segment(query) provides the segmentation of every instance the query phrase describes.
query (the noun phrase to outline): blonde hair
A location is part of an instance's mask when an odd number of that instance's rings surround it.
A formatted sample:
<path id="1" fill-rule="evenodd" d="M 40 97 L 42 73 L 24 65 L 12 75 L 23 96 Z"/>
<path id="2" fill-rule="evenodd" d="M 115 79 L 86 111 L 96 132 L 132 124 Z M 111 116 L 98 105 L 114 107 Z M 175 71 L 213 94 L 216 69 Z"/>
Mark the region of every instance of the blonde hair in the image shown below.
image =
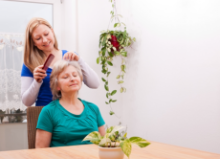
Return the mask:
<path id="1" fill-rule="evenodd" d="M 62 95 L 61 96 L 61 91 L 59 90 L 57 90 L 58 82 L 58 77 L 60 73 L 62 73 L 65 68 L 69 66 L 73 66 L 77 70 L 78 74 L 80 77 L 81 81 L 83 81 L 83 77 L 82 73 L 81 68 L 77 61 L 70 61 L 60 60 L 58 61 L 54 64 L 52 72 L 50 76 L 50 86 L 53 97 L 53 100 L 60 99 Z"/>
<path id="2" fill-rule="evenodd" d="M 42 65 L 44 64 L 46 57 L 46 56 L 42 50 L 40 50 L 35 46 L 32 38 L 32 34 L 35 28 L 42 24 L 45 25 L 51 29 L 52 29 L 52 27 L 45 19 L 41 18 L 32 18 L 29 22 L 26 28 L 25 36 L 25 40 L 24 57 L 24 64 L 29 68 L 32 73 L 33 71 L 37 66 Z M 55 44 L 54 43 L 54 48 L 58 50 L 58 43 L 55 35 L 53 32 L 54 36 Z"/>

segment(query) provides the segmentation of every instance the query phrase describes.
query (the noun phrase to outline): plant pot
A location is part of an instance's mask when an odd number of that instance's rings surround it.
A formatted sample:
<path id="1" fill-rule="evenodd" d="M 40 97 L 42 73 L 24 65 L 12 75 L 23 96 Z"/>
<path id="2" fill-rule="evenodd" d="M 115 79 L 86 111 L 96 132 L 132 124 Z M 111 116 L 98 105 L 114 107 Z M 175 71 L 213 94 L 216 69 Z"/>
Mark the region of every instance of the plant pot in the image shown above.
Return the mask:
<path id="1" fill-rule="evenodd" d="M 115 147 L 111 148 L 105 147 L 99 147 L 99 158 L 102 159 L 122 159 L 124 158 L 124 154 L 121 148 L 122 147 Z"/>
<path id="2" fill-rule="evenodd" d="M 118 41 L 117 42 L 117 37 L 115 35 L 111 35 L 111 37 L 110 41 L 113 46 L 114 47 L 115 47 L 118 52 L 120 45 Z M 114 51 L 112 48 L 112 53 Z"/>

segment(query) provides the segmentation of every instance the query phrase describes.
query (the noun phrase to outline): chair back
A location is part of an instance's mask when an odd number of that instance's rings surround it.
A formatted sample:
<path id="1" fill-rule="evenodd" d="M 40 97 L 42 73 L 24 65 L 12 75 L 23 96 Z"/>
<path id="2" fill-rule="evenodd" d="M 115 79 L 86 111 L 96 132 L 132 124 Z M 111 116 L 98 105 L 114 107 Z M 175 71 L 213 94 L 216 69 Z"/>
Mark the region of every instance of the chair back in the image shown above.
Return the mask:
<path id="1" fill-rule="evenodd" d="M 36 129 L 38 118 L 39 115 L 43 107 L 44 106 L 36 106 L 34 107 L 28 107 L 27 110 L 27 123 L 28 139 L 28 148 L 31 149 L 35 148 L 35 141 L 36 133 Z"/>

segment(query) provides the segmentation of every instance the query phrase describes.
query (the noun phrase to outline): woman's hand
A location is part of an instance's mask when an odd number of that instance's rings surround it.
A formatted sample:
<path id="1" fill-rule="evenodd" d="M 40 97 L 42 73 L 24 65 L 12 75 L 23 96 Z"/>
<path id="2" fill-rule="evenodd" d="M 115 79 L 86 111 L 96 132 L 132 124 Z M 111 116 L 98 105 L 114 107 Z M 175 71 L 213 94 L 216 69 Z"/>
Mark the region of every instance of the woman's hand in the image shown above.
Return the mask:
<path id="1" fill-rule="evenodd" d="M 67 52 L 63 57 L 64 60 L 74 61 L 78 61 L 79 60 L 79 56 L 72 52 Z"/>
<path id="2" fill-rule="evenodd" d="M 46 71 L 42 69 L 43 67 L 43 65 L 39 65 L 41 66 L 36 67 L 33 72 L 34 78 L 37 82 L 41 83 L 43 79 L 47 76 Z"/>

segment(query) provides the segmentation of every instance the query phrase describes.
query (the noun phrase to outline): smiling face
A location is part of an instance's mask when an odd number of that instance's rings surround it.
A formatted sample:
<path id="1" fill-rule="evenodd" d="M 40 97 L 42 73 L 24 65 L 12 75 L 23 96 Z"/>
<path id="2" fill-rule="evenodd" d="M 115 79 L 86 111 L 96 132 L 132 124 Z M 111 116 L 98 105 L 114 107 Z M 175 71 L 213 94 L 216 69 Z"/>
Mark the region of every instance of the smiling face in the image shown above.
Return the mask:
<path id="1" fill-rule="evenodd" d="M 61 91 L 61 94 L 64 93 L 78 92 L 80 90 L 82 83 L 82 81 L 79 74 L 77 70 L 74 66 L 68 65 L 70 66 L 68 66 L 59 74 L 58 79 L 58 85 L 57 89 Z"/>
<path id="2" fill-rule="evenodd" d="M 41 24 L 33 30 L 32 35 L 32 39 L 34 43 L 34 44 L 38 49 L 43 51 L 46 52 L 51 51 L 54 47 L 55 40 L 53 30 L 47 26 L 43 24 Z"/>

